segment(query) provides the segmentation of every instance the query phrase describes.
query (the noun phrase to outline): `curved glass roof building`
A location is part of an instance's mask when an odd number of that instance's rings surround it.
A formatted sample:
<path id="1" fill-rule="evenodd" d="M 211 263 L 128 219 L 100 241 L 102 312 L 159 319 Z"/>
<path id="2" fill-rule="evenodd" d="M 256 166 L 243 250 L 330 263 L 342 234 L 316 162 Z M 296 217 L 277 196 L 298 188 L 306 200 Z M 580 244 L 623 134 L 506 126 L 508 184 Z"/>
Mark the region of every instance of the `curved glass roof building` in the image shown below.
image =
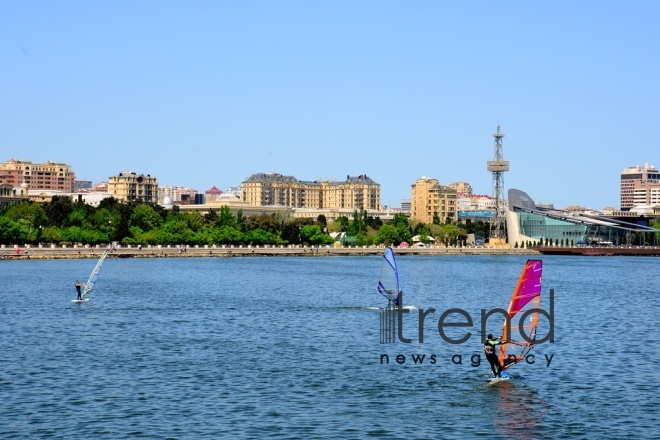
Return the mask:
<path id="1" fill-rule="evenodd" d="M 519 246 L 524 242 L 543 242 L 547 240 L 553 243 L 562 243 L 566 245 L 584 244 L 609 244 L 618 245 L 629 244 L 634 233 L 660 232 L 660 230 L 636 223 L 632 223 L 603 216 L 598 216 L 537 207 L 534 201 L 523 191 L 516 189 L 509 189 L 508 194 L 507 227 L 508 242 L 513 245 L 517 242 Z"/>

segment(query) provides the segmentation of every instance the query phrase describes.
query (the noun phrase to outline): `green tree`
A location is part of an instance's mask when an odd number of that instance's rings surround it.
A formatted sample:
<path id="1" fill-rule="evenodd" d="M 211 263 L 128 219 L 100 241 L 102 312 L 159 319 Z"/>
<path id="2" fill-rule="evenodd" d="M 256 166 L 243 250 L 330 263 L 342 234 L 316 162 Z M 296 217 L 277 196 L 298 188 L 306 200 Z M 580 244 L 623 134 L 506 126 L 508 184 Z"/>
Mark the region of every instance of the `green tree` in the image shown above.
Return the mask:
<path id="1" fill-rule="evenodd" d="M 319 214 L 317 217 L 317 218 L 316 222 L 321 229 L 322 230 L 324 230 L 327 226 L 327 220 L 325 215 L 323 214 Z"/>
<path id="2" fill-rule="evenodd" d="M 20 226 L 18 222 L 10 219 L 4 216 L 0 216 L 0 243 L 5 244 L 19 243 L 21 240 Z"/>
<path id="3" fill-rule="evenodd" d="M 225 244 L 238 244 L 243 242 L 243 233 L 235 227 L 231 226 L 224 226 L 219 229 L 219 234 L 217 242 Z"/>
<path id="4" fill-rule="evenodd" d="M 40 204 L 26 201 L 22 201 L 20 204 L 10 207 L 3 216 L 7 217 L 10 220 L 16 221 L 22 219 L 29 221 L 33 228 L 37 228 L 40 226 L 45 226 L 48 222 L 47 216 L 45 211 Z"/>
<path id="5" fill-rule="evenodd" d="M 251 230 L 244 234 L 244 240 L 245 244 L 255 245 L 259 245 L 268 244 L 272 242 L 272 238 L 269 232 L 259 228 Z"/>
<path id="6" fill-rule="evenodd" d="M 84 230 L 79 226 L 70 226 L 65 228 L 61 231 L 61 237 L 62 241 L 76 244 L 77 243 L 81 243 L 85 242 L 84 237 L 85 239 Z"/>
<path id="7" fill-rule="evenodd" d="M 42 232 L 41 237 L 42 242 L 51 243 L 60 243 L 62 240 L 60 229 L 54 226 L 51 226 L 44 228 Z"/>
<path id="8" fill-rule="evenodd" d="M 137 206 L 136 206 L 130 218 L 130 224 L 141 229 L 143 231 L 150 231 L 159 228 L 163 222 L 163 218 L 149 205 L 142 204 Z M 142 243 L 145 244 L 152 244 L 150 243 Z"/>
<path id="9" fill-rule="evenodd" d="M 187 212 L 182 215 L 188 226 L 191 230 L 195 232 L 201 230 L 205 225 L 205 220 L 199 212 L 195 211 L 190 211 L 192 212 Z"/>
<path id="10" fill-rule="evenodd" d="M 335 241 L 329 236 L 324 234 L 319 226 L 315 224 L 316 225 L 306 225 L 302 227 L 300 232 L 303 243 L 306 243 L 312 245 L 332 244 Z"/>
<path id="11" fill-rule="evenodd" d="M 391 224 L 397 228 L 401 229 L 404 228 L 409 228 L 409 222 L 408 218 L 405 214 L 401 213 L 396 213 L 393 218 L 391 222 Z"/>
<path id="12" fill-rule="evenodd" d="M 348 217 L 344 216 L 339 216 L 336 221 L 339 222 L 340 226 L 340 231 L 343 232 L 347 232 L 349 227 L 349 221 Z"/>
<path id="13" fill-rule="evenodd" d="M 207 225 L 208 225 L 212 227 L 218 226 L 217 225 L 219 221 L 219 216 L 217 212 L 212 209 L 208 209 L 210 210 L 204 215 L 204 219 Z"/>
<path id="14" fill-rule="evenodd" d="M 74 208 L 72 212 L 68 216 L 65 224 L 68 226 L 75 226 L 82 227 L 86 226 L 86 217 L 87 213 L 85 209 L 78 208 Z"/>
<path id="15" fill-rule="evenodd" d="M 53 196 L 50 202 L 46 203 L 43 208 L 48 219 L 49 225 L 62 227 L 65 226 L 67 218 L 74 208 L 74 205 L 70 197 Z"/>
<path id="16" fill-rule="evenodd" d="M 259 229 L 269 232 L 274 232 L 278 231 L 278 226 L 276 220 L 274 216 L 269 214 L 259 214 L 261 215 L 252 216 L 245 219 L 244 226 L 244 230 L 249 231 Z"/>
<path id="17" fill-rule="evenodd" d="M 237 223 L 228 206 L 224 205 L 220 209 L 219 215 L 218 216 L 219 218 L 217 223 L 219 227 L 236 226 Z"/>
<path id="18" fill-rule="evenodd" d="M 398 245 L 401 241 L 399 238 L 399 230 L 394 226 L 390 224 L 385 224 L 380 227 L 377 233 L 375 239 L 375 244 Z"/>
<path id="19" fill-rule="evenodd" d="M 289 221 L 291 222 L 286 223 L 282 229 L 281 228 L 280 236 L 283 241 L 288 244 L 300 244 L 301 242 L 300 227 L 293 221 Z"/>

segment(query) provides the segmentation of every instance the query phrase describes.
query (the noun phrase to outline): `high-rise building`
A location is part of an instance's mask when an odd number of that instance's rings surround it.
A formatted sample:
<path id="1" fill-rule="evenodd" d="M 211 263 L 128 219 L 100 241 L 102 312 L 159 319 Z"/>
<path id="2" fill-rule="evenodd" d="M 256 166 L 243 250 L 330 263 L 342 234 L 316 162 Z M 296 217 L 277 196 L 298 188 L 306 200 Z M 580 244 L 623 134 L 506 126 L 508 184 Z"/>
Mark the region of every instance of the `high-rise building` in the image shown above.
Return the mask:
<path id="1" fill-rule="evenodd" d="M 127 202 L 136 202 L 140 201 L 146 203 L 157 204 L 158 187 L 157 178 L 142 174 L 139 175 L 134 172 L 124 171 L 117 175 L 109 177 L 108 186 L 108 192 L 117 196 L 118 199 Z"/>
<path id="2" fill-rule="evenodd" d="M 69 165 L 62 163 L 49 161 L 38 164 L 34 164 L 30 161 L 23 161 L 11 159 L 4 163 L 0 163 L 0 183 L 7 183 L 17 187 L 24 182 L 27 184 L 30 190 L 52 190 L 66 192 L 73 192 L 75 176 Z"/>
<path id="3" fill-rule="evenodd" d="M 435 216 L 443 223 L 448 219 L 455 221 L 457 220 L 458 202 L 458 194 L 455 190 L 446 186 L 440 185 L 438 179 L 423 177 L 411 185 L 411 219 L 415 220 L 428 224 L 432 223 Z"/>
<path id="4" fill-rule="evenodd" d="M 621 175 L 620 204 L 621 202 L 620 210 L 627 211 L 637 205 L 652 204 L 660 204 L 660 172 L 653 166 L 646 163 L 644 167 L 636 166 L 624 169 Z"/>

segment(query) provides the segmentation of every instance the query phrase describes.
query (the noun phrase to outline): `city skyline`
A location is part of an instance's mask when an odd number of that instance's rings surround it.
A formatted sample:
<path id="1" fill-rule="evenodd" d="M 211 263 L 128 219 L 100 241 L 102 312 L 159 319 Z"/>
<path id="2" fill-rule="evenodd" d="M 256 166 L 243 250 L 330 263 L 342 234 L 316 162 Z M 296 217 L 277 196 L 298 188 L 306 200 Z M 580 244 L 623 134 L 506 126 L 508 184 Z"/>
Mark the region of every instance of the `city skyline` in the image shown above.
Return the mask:
<path id="1" fill-rule="evenodd" d="M 89 182 L 92 187 L 105 184 L 106 188 L 111 179 L 123 173 L 127 173 L 151 177 L 159 181 L 158 188 L 184 188 L 188 190 L 192 190 L 199 194 L 204 194 L 208 191 L 218 190 L 217 185 L 214 184 L 209 188 L 204 189 L 191 187 L 184 184 L 177 183 L 172 185 L 163 184 L 158 180 L 158 176 L 147 173 L 136 172 L 132 170 L 125 169 L 121 172 L 110 176 L 106 179 L 97 181 L 76 178 L 74 184 Z M 246 179 L 236 186 L 229 185 L 220 187 L 225 188 L 222 192 L 230 193 L 235 192 L 237 188 L 241 188 L 242 184 L 248 181 L 256 175 L 281 175 L 281 173 L 261 173 L 257 172 L 252 174 L 250 178 Z M 391 208 L 400 208 L 406 202 L 410 203 L 411 197 L 400 199 L 399 204 L 393 205 L 388 205 L 382 202 L 381 197 L 381 205 Z M 461 181 L 450 182 L 445 184 L 439 183 L 443 186 L 455 186 L 459 184 L 466 184 L 472 187 L 469 180 L 465 179 Z M 556 208 L 563 209 L 577 206 L 588 209 L 597 209 L 590 205 L 578 205 L 556 206 L 552 205 Z M 492 194 L 481 193 L 473 191 L 469 198 L 492 197 Z M 35 165 L 41 165 L 41 163 L 29 160 L 25 161 L 13 158 L 10 160 L 20 162 L 31 163 Z M 314 180 L 308 179 L 299 179 L 298 176 L 283 176 L 293 178 L 301 182 L 311 182 Z M 342 182 L 342 179 L 334 179 L 318 179 L 315 181 L 336 182 Z M 425 179 L 431 179 L 438 180 L 431 176 L 421 176 L 416 180 Z M 645 163 L 644 167 L 656 170 L 652 165 Z M 623 171 L 628 171 L 639 167 L 635 166 L 630 168 L 626 167 Z M 618 210 L 619 206 L 604 206 L 603 208 L 613 208 Z M 541 205 L 547 205 L 552 202 L 537 202 Z M 363 177 L 361 176 L 347 176 L 347 179 L 353 177 Z M 458 196 L 462 196 L 459 190 Z M 71 170 L 75 175 L 75 170 Z M 158 199 L 158 204 L 162 201 Z M 411 186 L 415 186 L 414 182 Z"/>
<path id="2" fill-rule="evenodd" d="M 582 2 L 563 9 L 556 4 L 497 5 L 493 4 L 342 2 L 322 3 L 288 2 L 159 4 L 155 14 L 151 3 L 84 3 L 52 4 L 27 1 L 5 5 L 0 33 L 0 90 L 2 94 L 0 147 L 6 157 L 35 162 L 62 161 L 72 166 L 78 180 L 103 181 L 125 169 L 158 177 L 159 185 L 183 185 L 203 191 L 214 186 L 237 186 L 255 172 L 274 172 L 307 180 L 342 179 L 344 175 L 368 175 L 382 187 L 381 204 L 395 207 L 410 197 L 412 184 L 423 175 L 435 178 L 443 185 L 458 181 L 470 182 L 475 193 L 492 195 L 492 176 L 485 163 L 492 159 L 496 126 L 504 133 L 502 158 L 511 164 L 504 178 L 504 189 L 519 188 L 540 203 L 551 203 L 558 208 L 575 205 L 597 209 L 619 206 L 620 173 L 625 168 L 655 161 L 658 139 L 655 128 L 660 97 L 660 60 L 653 56 L 660 33 L 655 21 L 660 5 L 646 0 L 626 9 L 613 2 Z"/>

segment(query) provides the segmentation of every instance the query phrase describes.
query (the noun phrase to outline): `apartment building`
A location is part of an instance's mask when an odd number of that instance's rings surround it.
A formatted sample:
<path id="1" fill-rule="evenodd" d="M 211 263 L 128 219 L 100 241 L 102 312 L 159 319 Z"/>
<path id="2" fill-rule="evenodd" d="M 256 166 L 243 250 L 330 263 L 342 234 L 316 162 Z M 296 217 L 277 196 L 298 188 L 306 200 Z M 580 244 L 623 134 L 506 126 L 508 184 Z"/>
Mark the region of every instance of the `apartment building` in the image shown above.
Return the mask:
<path id="1" fill-rule="evenodd" d="M 380 185 L 366 175 L 348 176 L 345 181 L 301 181 L 292 176 L 285 176 L 278 173 L 257 173 L 242 182 L 242 198 L 251 206 L 279 206 L 297 208 L 326 209 L 368 209 L 377 210 L 380 205 Z"/>
<path id="2" fill-rule="evenodd" d="M 5 183 L 17 187 L 24 182 L 27 184 L 30 190 L 51 190 L 67 192 L 74 192 L 74 187 L 75 176 L 69 165 L 62 163 L 49 161 L 42 163 L 33 163 L 30 161 L 23 161 L 14 159 L 10 159 L 5 163 L 0 163 L 0 183 Z"/>
<path id="3" fill-rule="evenodd" d="M 453 182 L 446 184 L 447 187 L 455 190 L 460 196 L 470 198 L 473 194 L 473 190 L 470 184 L 466 182 Z"/>
<path id="4" fill-rule="evenodd" d="M 132 202 L 157 203 L 158 189 L 157 179 L 151 176 L 128 171 L 123 171 L 117 175 L 109 177 L 108 186 L 108 192 L 115 195 L 118 199 L 127 202 Z"/>
<path id="5" fill-rule="evenodd" d="M 347 176 L 346 180 L 341 182 L 337 181 L 324 181 L 321 183 L 322 187 L 322 207 L 328 209 L 351 209 L 380 210 L 380 185 L 366 175 L 352 176 Z"/>
<path id="6" fill-rule="evenodd" d="M 637 205 L 646 204 L 653 204 L 658 202 L 660 194 L 660 172 L 653 166 L 646 163 L 644 167 L 636 166 L 627 168 L 621 173 L 620 188 L 620 209 L 625 212 Z"/>
<path id="7" fill-rule="evenodd" d="M 196 189 L 186 187 L 178 186 L 170 186 L 166 185 L 164 186 L 158 186 L 157 191 L 157 199 L 159 202 L 165 200 L 166 197 L 170 199 L 174 204 L 181 204 L 185 200 L 190 199 L 194 200 L 195 196 L 199 193 Z"/>
<path id="8" fill-rule="evenodd" d="M 428 224 L 433 222 L 435 212 L 443 223 L 448 219 L 455 221 L 457 220 L 458 204 L 458 196 L 457 191 L 446 186 L 440 185 L 438 179 L 423 177 L 411 185 L 411 220 L 416 220 Z"/>

